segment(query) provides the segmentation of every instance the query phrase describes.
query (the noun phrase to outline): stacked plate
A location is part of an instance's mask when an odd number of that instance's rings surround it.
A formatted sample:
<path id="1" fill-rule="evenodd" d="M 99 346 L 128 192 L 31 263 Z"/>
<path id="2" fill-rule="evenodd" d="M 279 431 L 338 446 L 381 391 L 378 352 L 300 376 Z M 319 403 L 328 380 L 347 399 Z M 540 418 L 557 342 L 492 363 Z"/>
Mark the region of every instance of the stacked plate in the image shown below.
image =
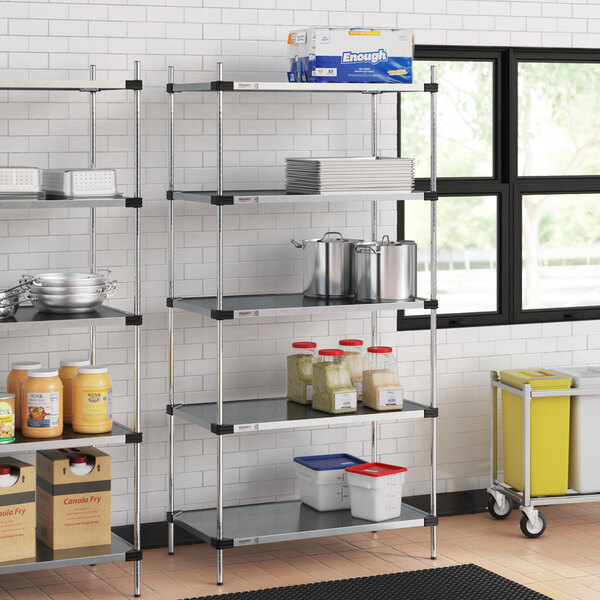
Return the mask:
<path id="1" fill-rule="evenodd" d="M 32 167 L 0 167 L 0 200 L 5 199 L 43 200 L 46 194 L 41 190 L 40 174 L 40 169 Z"/>
<path id="2" fill-rule="evenodd" d="M 105 299 L 113 295 L 116 287 L 116 281 L 107 281 L 105 275 L 84 273 L 49 273 L 38 275 L 27 284 L 29 295 L 33 305 L 38 311 L 46 313 L 69 314 L 85 313 L 94 311 L 103 303 Z"/>
<path id="3" fill-rule="evenodd" d="M 383 190 L 413 191 L 414 183 L 414 159 L 405 158 L 359 157 L 337 158 L 286 158 L 286 190 L 292 193 L 313 194 L 356 191 Z"/>

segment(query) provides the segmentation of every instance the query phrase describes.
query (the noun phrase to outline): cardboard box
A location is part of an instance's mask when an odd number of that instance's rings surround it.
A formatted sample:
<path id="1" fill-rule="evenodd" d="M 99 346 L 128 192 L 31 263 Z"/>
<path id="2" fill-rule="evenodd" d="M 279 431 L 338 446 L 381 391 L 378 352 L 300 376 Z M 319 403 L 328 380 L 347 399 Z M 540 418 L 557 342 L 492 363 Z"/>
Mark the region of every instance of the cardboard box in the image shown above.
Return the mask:
<path id="1" fill-rule="evenodd" d="M 0 457 L 0 464 L 11 467 L 11 474 L 18 472 L 19 477 L 15 484 L 7 488 L 0 487 L 0 563 L 15 560 L 34 557 L 36 553 L 35 528 L 35 514 L 36 510 L 35 499 L 35 467 L 11 457 Z"/>
<path id="2" fill-rule="evenodd" d="M 42 451 L 37 453 L 37 537 L 52 549 L 61 549 L 107 545 L 111 543 L 111 461 L 110 456 L 93 447 Z M 79 476 L 71 472 L 69 458 L 76 454 L 84 454 L 88 456 L 88 465 L 92 460 L 94 467 L 88 475 Z"/>
<path id="3" fill-rule="evenodd" d="M 412 31 L 397 29 L 351 28 L 333 28 L 296 29 L 288 35 L 288 57 L 289 61 L 288 80 L 292 82 L 313 82 L 412 83 L 413 39 Z"/>

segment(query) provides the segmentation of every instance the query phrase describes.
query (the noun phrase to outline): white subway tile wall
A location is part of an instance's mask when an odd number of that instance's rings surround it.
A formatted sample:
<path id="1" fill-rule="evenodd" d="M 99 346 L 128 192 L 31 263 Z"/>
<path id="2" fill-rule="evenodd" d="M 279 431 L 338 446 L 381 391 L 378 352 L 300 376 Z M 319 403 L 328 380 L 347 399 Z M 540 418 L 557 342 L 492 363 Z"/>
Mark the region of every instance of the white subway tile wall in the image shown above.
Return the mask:
<path id="1" fill-rule="evenodd" d="M 164 520 L 168 500 L 167 395 L 168 376 L 167 285 L 167 97 L 165 90 L 168 64 L 175 67 L 177 81 L 209 80 L 215 77 L 216 62 L 222 60 L 226 78 L 284 80 L 286 67 L 285 42 L 289 28 L 307 25 L 413 27 L 416 43 L 588 47 L 600 46 L 600 7 L 595 1 L 403 0 L 136 0 L 45 2 L 0 1 L 0 78 L 86 78 L 89 63 L 97 65 L 97 78 L 131 79 L 134 60 L 142 60 L 143 80 L 143 366 L 143 522 Z M 600 322 L 580 322 L 440 331 L 439 372 L 439 492 L 485 487 L 488 480 L 489 369 L 593 363 L 600 361 Z M 365 154 L 370 147 L 368 98 L 322 94 L 225 95 L 225 186 L 263 187 L 282 185 L 286 156 Z M 356 203 L 225 208 L 225 292 L 299 291 L 301 284 L 301 257 L 288 240 L 317 236 L 330 229 L 365 238 L 369 236 L 369 206 Z M 233 321 L 225 325 L 225 386 L 228 399 L 285 393 L 285 356 L 293 339 L 311 338 L 321 346 L 335 345 L 341 336 L 369 337 L 370 315 L 364 312 L 323 317 Z M 227 503 L 293 498 L 297 493 L 291 461 L 295 455 L 344 451 L 369 457 L 369 426 L 357 426 L 225 437 L 225 494 Z M 0 92 L 0 164 L 45 167 L 88 166 L 88 99 L 85 94 L 46 92 Z M 0 267 L 2 282 L 23 273 L 51 269 L 84 269 L 88 263 L 88 209 L 50 209 L 43 211 L 8 210 L 0 214 Z M 178 189 L 212 189 L 216 181 L 216 111 L 214 95 L 176 95 L 176 180 Z M 215 208 L 179 202 L 176 206 L 176 294 L 208 295 L 215 292 Z M 215 323 L 176 311 L 176 402 L 213 401 L 215 385 Z M 215 437 L 191 425 L 176 423 L 176 502 L 179 509 L 215 504 Z M 132 94 L 105 91 L 97 96 L 98 166 L 116 168 L 121 191 L 132 193 Z M 98 209 L 98 266 L 108 267 L 119 284 L 112 306 L 132 309 L 133 220 L 129 209 Z M 86 355 L 89 337 L 83 328 L 63 328 L 46 332 L 1 332 L 0 378 L 4 377 L 12 360 L 31 358 L 55 366 L 60 358 Z M 389 424 L 380 426 L 382 460 L 408 466 L 407 496 L 429 491 L 429 423 Z M 407 395 L 428 403 L 428 332 L 395 332 L 395 314 L 383 313 L 380 318 L 381 341 L 395 347 Z M 132 425 L 132 331 L 99 328 L 98 360 L 109 364 L 114 382 L 115 418 Z M 113 448 L 113 525 L 132 522 L 131 448 Z M 384 153 L 394 153 L 395 109 L 392 98 L 381 98 L 380 147 Z M 395 203 L 381 203 L 380 232 L 395 235 Z"/>

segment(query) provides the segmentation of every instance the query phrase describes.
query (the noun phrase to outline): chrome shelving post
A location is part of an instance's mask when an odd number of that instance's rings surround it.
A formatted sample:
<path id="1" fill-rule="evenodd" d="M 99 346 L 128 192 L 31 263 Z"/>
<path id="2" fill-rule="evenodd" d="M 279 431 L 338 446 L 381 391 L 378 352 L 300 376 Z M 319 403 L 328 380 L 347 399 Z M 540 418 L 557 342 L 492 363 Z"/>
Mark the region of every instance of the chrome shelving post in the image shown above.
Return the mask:
<path id="1" fill-rule="evenodd" d="M 217 539 L 221 539 L 223 532 L 223 435 L 217 435 L 217 508 L 216 515 L 217 521 L 216 525 Z M 223 425 L 223 320 L 217 320 L 217 425 Z M 222 196 L 223 190 L 223 93 L 220 88 L 217 92 L 217 194 Z M 217 212 L 217 310 L 221 311 L 223 307 L 223 207 L 219 204 Z M 223 585 L 223 549 L 217 549 L 217 585 Z M 217 81 L 223 81 L 223 65 L 220 61 L 217 66 Z"/>
<path id="2" fill-rule="evenodd" d="M 430 400 L 431 408 L 437 408 L 437 309 L 432 308 L 430 318 Z M 437 92 L 434 88 L 431 93 L 431 126 L 430 191 L 437 192 Z M 437 298 L 437 200 L 432 200 L 431 205 L 431 239 L 430 250 L 431 300 L 435 302 Z M 432 429 L 431 436 L 431 516 L 437 517 L 437 419 L 433 418 L 431 425 Z M 430 529 L 431 545 L 431 558 L 435 559 L 437 555 L 437 529 L 435 525 Z M 437 66 L 431 65 L 431 84 L 437 83 Z"/>
<path id="3" fill-rule="evenodd" d="M 96 90 L 90 90 L 90 141 L 89 162 L 90 168 L 94 169 L 96 166 Z M 91 273 L 95 273 L 97 268 L 96 257 L 96 208 L 92 206 L 90 209 L 90 239 L 89 268 Z M 95 364 L 96 360 L 96 330 L 95 326 L 91 326 L 89 331 L 90 335 L 90 357 L 91 364 Z M 89 65 L 90 79 L 92 81 L 96 79 L 96 65 Z"/>
<path id="4" fill-rule="evenodd" d="M 170 555 L 174 555 L 174 526 L 173 517 L 175 501 L 174 496 L 174 479 L 175 475 L 174 464 L 174 416 L 173 411 L 175 391 L 174 384 L 174 309 L 171 302 L 168 309 L 169 345 L 169 403 L 171 411 L 168 417 L 169 421 L 169 508 L 168 531 L 168 551 Z M 169 200 L 168 217 L 168 255 L 169 271 L 168 298 L 174 298 L 174 202 L 172 193 Z M 169 190 L 173 193 L 174 187 L 174 95 L 171 91 L 169 98 L 168 132 L 169 172 Z M 174 83 L 174 66 L 168 66 L 168 83 Z"/>
<path id="5" fill-rule="evenodd" d="M 377 112 L 377 101 L 378 95 L 375 93 L 371 93 L 371 155 L 377 158 L 378 150 L 378 142 L 377 135 L 378 131 Z M 371 427 L 371 458 L 372 462 L 376 462 L 378 458 L 378 432 L 377 423 L 373 421 Z M 378 223 L 377 218 L 377 201 L 373 200 L 371 203 L 371 241 L 377 241 L 378 232 L 377 227 Z M 378 316 L 376 312 L 371 313 L 371 341 L 374 346 L 378 344 L 377 320 Z"/>
<path id="6" fill-rule="evenodd" d="M 141 90 L 136 88 L 134 92 L 134 161 L 135 181 L 134 192 L 135 198 L 141 198 Z M 140 443 L 135 443 L 134 448 L 134 542 L 135 550 L 141 551 L 141 468 Z M 141 315 L 141 209 L 136 206 L 134 218 L 135 243 L 134 262 L 134 312 L 136 316 Z M 134 376 L 134 395 L 135 399 L 134 420 L 134 431 L 138 434 L 141 430 L 141 365 L 140 326 L 136 324 L 134 328 L 134 353 L 135 357 Z M 141 594 L 141 561 L 137 559 L 134 563 L 134 595 L 138 598 Z M 134 61 L 134 80 L 141 81 L 141 66 L 139 61 Z"/>

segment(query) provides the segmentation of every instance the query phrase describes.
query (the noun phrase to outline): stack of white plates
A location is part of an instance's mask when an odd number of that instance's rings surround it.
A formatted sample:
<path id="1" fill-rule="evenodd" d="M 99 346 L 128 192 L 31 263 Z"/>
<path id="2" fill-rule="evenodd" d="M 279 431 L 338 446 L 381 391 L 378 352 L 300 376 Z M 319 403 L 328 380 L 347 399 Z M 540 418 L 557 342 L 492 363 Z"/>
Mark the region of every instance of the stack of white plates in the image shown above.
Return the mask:
<path id="1" fill-rule="evenodd" d="M 286 158 L 286 191 L 293 193 L 310 194 L 375 190 L 387 190 L 412 191 L 414 184 L 414 159 L 406 158 L 358 157 L 338 158 Z"/>

